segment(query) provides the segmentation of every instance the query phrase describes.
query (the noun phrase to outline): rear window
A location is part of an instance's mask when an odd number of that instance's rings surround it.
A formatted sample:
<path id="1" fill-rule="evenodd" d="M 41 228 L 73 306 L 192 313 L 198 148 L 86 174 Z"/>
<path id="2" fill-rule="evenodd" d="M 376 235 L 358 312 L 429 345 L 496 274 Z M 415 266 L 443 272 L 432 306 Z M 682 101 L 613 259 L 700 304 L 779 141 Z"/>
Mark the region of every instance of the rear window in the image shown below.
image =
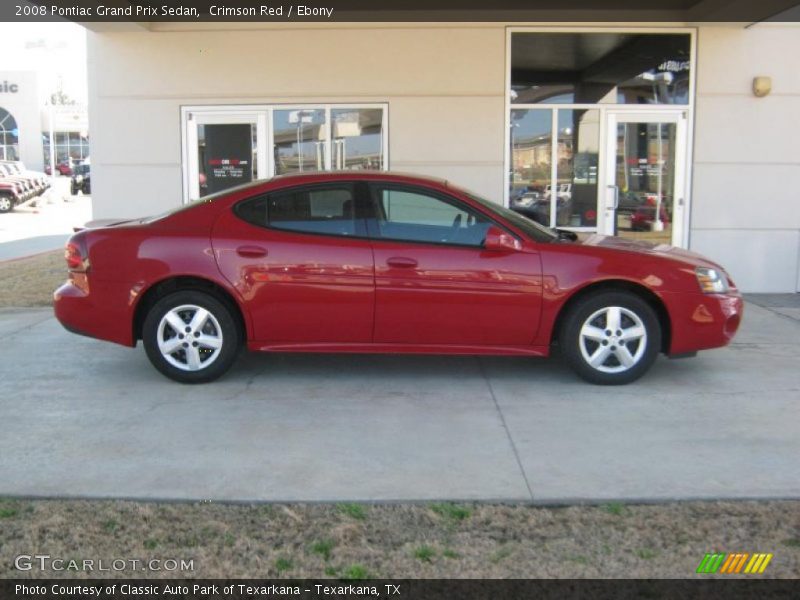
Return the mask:
<path id="1" fill-rule="evenodd" d="M 355 201 L 352 186 L 346 185 L 296 189 L 276 192 L 245 201 L 236 206 L 235 213 L 244 220 L 254 225 L 298 232 L 344 236 L 356 236 Z"/>

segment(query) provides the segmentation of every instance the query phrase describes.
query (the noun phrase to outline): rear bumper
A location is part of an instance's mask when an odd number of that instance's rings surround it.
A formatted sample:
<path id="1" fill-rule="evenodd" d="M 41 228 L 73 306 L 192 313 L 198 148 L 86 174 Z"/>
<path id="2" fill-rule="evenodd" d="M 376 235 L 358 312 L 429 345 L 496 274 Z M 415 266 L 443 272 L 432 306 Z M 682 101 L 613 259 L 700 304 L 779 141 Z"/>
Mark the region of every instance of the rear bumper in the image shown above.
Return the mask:
<path id="1" fill-rule="evenodd" d="M 672 323 L 672 332 L 669 355 L 677 355 L 725 346 L 731 342 L 739 328 L 743 314 L 743 300 L 737 292 L 726 294 L 673 294 L 665 294 Z"/>
<path id="2" fill-rule="evenodd" d="M 108 307 L 127 307 L 128 298 L 124 298 L 123 295 L 130 296 L 124 288 L 98 286 L 99 290 L 89 293 L 89 287 L 84 278 L 78 282 L 69 280 L 54 292 L 54 312 L 57 319 L 68 331 L 94 338 L 112 342 L 131 347 L 135 346 L 132 330 L 132 317 L 126 311 L 114 310 Z"/>

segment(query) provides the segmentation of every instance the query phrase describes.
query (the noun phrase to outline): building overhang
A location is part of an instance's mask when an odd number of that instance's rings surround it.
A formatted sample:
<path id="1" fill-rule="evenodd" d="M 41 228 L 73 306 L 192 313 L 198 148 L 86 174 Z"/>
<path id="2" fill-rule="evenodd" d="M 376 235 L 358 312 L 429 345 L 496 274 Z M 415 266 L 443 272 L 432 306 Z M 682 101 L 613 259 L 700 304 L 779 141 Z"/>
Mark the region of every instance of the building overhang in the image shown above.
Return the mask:
<path id="1" fill-rule="evenodd" d="M 218 18 L 210 16 L 209 9 L 215 2 L 202 0 L 191 4 L 199 10 L 199 18 L 139 20 L 75 20 L 89 30 L 100 33 L 156 31 L 158 24 L 181 22 L 181 30 L 206 29 L 213 22 L 215 30 L 240 29 L 243 23 L 273 25 L 281 23 L 291 26 L 301 22 L 317 24 L 351 22 L 454 22 L 587 23 L 663 22 L 693 24 L 708 22 L 740 23 L 745 26 L 768 20 L 800 21 L 800 0 L 652 0 L 495 0 L 488 9 L 486 2 L 473 0 L 388 0 L 378 3 L 373 0 L 328 0 L 323 3 L 309 3 L 334 8 L 331 18 L 283 19 L 251 17 L 247 18 Z M 145 4 L 160 5 L 155 0 L 119 1 L 119 4 L 135 6 Z M 251 2 L 232 0 L 226 6 L 252 6 Z M 88 5 L 101 3 L 84 1 Z"/>

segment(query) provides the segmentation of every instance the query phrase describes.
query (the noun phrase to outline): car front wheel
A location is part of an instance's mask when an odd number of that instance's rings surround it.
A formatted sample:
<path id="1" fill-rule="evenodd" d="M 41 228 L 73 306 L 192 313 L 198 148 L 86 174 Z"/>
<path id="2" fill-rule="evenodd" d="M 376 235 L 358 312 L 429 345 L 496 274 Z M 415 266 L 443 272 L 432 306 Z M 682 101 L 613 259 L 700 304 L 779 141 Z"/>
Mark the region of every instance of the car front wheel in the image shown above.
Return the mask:
<path id="1" fill-rule="evenodd" d="M 571 309 L 562 328 L 559 343 L 563 355 L 572 368 L 584 379 L 593 383 L 607 385 L 616 385 L 629 383 L 641 377 L 653 364 L 661 347 L 661 331 L 658 318 L 652 307 L 638 296 L 624 292 L 602 292 L 583 299 Z"/>
<path id="2" fill-rule="evenodd" d="M 0 195 L 0 213 L 6 213 L 11 211 L 14 207 L 14 203 L 11 197 L 7 195 L 3 194 L 4 195 Z"/>
<path id="3" fill-rule="evenodd" d="M 160 299 L 149 311 L 144 321 L 142 334 L 144 346 L 149 360 L 162 373 L 173 380 L 185 383 L 203 383 L 217 379 L 231 367 L 239 352 L 241 341 L 238 327 L 230 308 L 213 296 L 200 291 L 179 291 Z"/>

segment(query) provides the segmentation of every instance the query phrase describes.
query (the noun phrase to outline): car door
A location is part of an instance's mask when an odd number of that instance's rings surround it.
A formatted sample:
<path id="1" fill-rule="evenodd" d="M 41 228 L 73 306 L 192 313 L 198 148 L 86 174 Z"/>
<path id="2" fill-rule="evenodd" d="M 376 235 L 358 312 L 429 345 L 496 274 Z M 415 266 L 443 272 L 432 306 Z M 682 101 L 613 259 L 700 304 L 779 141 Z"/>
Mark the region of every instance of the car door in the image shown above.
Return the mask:
<path id="1" fill-rule="evenodd" d="M 439 191 L 423 187 L 394 184 L 372 183 L 370 187 L 373 213 L 368 219 L 368 230 L 373 241 L 376 289 L 375 327 L 374 339 L 376 343 L 470 346 L 523 346 L 531 344 L 538 329 L 541 307 L 541 262 L 538 252 L 486 251 L 483 244 L 487 229 L 495 224 L 482 213 L 461 200 Z"/>
<path id="2" fill-rule="evenodd" d="M 331 182 L 297 187 L 267 193 L 238 203 L 218 220 L 213 230 L 213 243 L 221 272 L 239 290 L 252 316 L 254 341 L 275 345 L 357 343 L 371 343 L 374 312 L 374 269 L 372 251 L 366 232 L 365 220 L 357 213 L 354 183 Z"/>

